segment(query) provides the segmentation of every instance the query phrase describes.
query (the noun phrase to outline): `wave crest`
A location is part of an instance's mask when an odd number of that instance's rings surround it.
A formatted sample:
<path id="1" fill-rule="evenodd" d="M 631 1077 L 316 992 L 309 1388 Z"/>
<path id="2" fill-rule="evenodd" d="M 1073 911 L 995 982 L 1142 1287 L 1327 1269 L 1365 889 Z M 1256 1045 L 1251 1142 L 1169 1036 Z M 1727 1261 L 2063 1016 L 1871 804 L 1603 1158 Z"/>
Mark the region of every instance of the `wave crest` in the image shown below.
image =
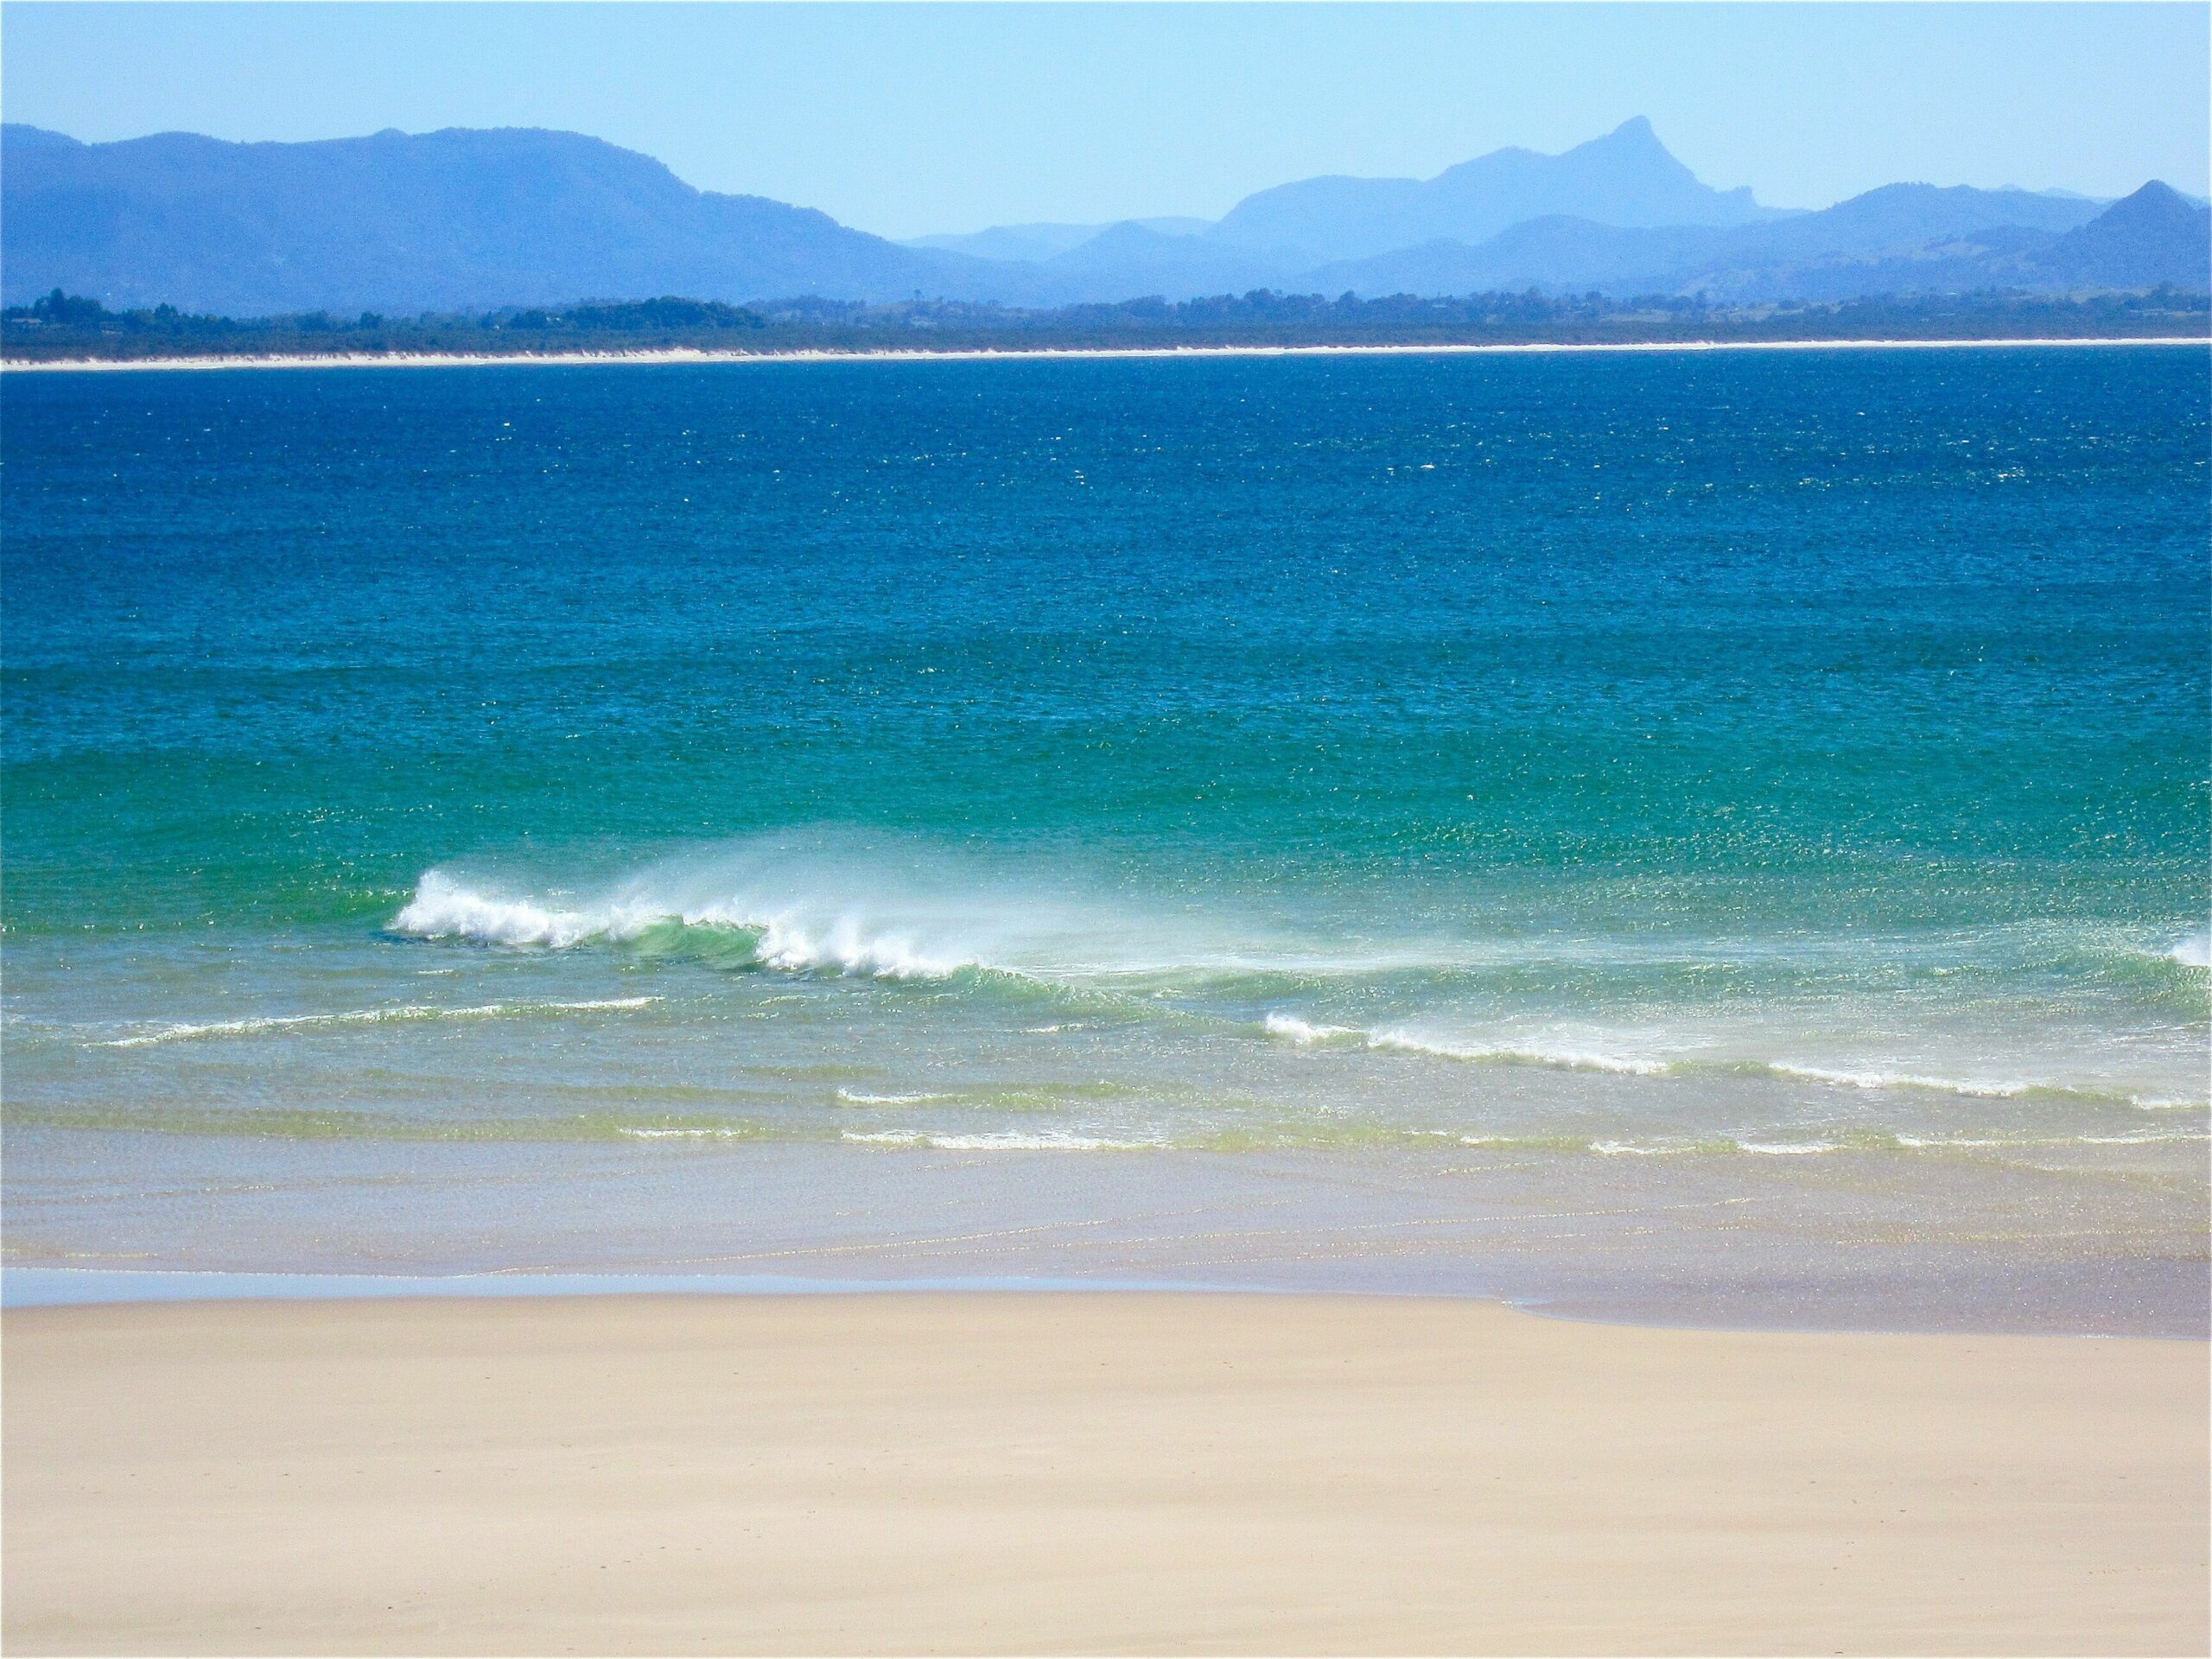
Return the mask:
<path id="1" fill-rule="evenodd" d="M 1352 1044 L 1376 1051 L 1408 1053 L 1455 1061 L 1511 1063 L 1639 1076 L 1662 1076 L 1675 1069 L 1672 1062 L 1529 1042 L 1516 1045 L 1462 1041 L 1424 1035 L 1397 1028 L 1369 1030 L 1356 1027 L 1315 1023 L 1277 1010 L 1266 1014 L 1261 1026 L 1265 1034 L 1305 1046 L 1337 1043 Z"/>
<path id="2" fill-rule="evenodd" d="M 487 943 L 565 948 L 607 933 L 614 925 L 613 917 L 599 912 L 552 910 L 525 899 L 502 899 L 477 892 L 442 872 L 433 869 L 420 879 L 413 899 L 390 924 L 391 931 L 425 938 L 463 938 Z"/>
<path id="3" fill-rule="evenodd" d="M 423 874 L 414 896 L 389 925 L 390 931 L 423 939 L 458 939 L 488 944 L 566 949 L 594 942 L 634 942 L 667 926 L 713 930 L 743 938 L 748 960 L 761 967 L 785 971 L 827 971 L 892 980 L 935 980 L 988 965 L 971 954 L 925 944 L 912 926 L 874 925 L 863 913 L 812 915 L 803 903 L 773 909 L 747 895 L 696 903 L 635 890 L 582 908 L 559 908 L 527 898 L 508 898 L 480 890 L 441 870 Z"/>

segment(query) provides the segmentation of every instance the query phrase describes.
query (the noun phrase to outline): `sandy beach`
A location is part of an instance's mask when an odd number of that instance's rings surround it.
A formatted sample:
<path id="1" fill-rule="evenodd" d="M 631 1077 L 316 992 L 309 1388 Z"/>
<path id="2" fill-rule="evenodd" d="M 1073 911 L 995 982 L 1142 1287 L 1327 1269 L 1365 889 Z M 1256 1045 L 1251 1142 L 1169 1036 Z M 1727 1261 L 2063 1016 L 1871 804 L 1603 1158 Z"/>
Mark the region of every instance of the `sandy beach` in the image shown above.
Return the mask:
<path id="1" fill-rule="evenodd" d="M 998 1294 L 192 1304 L 13 1310 L 5 1315 L 5 1643 L 14 1653 L 619 1652 L 2202 1653 L 2207 1646 L 2205 1347 L 2190 1341 L 1684 1332 L 1547 1320 L 1490 1304 L 1393 1298 Z"/>
<path id="2" fill-rule="evenodd" d="M 1170 359 L 1416 356 L 1808 351 L 1986 349 L 2029 347 L 2196 346 L 2212 345 L 2204 336 L 2117 338 L 1910 339 L 1312 345 L 947 350 L 807 350 L 754 353 L 677 349 L 533 354 L 381 353 L 36 360 L 0 362 L 0 372 L 160 371 L 224 369 L 375 368 L 874 362 L 991 361 L 1024 359 Z"/>

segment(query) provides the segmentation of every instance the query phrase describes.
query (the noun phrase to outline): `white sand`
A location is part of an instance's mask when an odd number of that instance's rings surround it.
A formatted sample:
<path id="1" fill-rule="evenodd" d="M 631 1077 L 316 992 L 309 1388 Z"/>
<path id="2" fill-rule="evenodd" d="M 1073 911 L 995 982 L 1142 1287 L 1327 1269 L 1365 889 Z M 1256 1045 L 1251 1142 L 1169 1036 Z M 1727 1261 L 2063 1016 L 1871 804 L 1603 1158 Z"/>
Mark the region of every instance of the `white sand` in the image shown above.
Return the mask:
<path id="1" fill-rule="evenodd" d="M 2207 1644 L 2207 1348 L 2188 1342 L 1682 1332 L 1552 1322 L 1483 1304 L 1410 1299 L 1087 1294 L 205 1304 L 10 1311 L 5 1332 L 5 1643 L 10 1653 L 2203 1653 Z"/>
<path id="2" fill-rule="evenodd" d="M 617 353 L 569 353 L 523 355 L 410 353 L 5 361 L 4 372 L 360 367 L 380 368 L 593 365 L 671 365 L 844 362 L 913 362 L 1062 359 L 1604 353 L 2137 346 L 2212 346 L 2212 340 L 2199 336 L 2101 339 L 1717 340 L 1713 341 L 1381 345 L 1229 346 L 927 351 L 895 349 L 837 351 L 811 350 L 753 353 L 683 348 Z"/>

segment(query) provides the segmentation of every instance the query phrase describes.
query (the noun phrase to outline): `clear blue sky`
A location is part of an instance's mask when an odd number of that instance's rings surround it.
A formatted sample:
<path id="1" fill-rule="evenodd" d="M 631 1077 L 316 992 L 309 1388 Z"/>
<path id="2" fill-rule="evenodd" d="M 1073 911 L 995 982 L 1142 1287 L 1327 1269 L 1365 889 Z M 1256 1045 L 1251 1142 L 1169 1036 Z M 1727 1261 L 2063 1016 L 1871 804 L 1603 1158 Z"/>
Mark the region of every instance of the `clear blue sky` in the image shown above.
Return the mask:
<path id="1" fill-rule="evenodd" d="M 447 126 L 533 125 L 580 130 L 658 157 L 691 183 L 815 206 L 864 229 L 899 236 L 1027 220 L 1221 213 L 1249 190 L 1321 172 L 1424 175 L 1503 144 L 1560 150 L 1641 113 L 1709 184 L 1749 186 L 1772 205 L 1816 207 L 1896 179 L 2124 194 L 2154 175 L 2201 195 L 2212 172 L 2212 8 L 2203 4 L 113 4 L 11 0 L 0 8 L 0 102 L 7 117 L 97 141 L 182 129 L 235 139 L 298 139 Z"/>

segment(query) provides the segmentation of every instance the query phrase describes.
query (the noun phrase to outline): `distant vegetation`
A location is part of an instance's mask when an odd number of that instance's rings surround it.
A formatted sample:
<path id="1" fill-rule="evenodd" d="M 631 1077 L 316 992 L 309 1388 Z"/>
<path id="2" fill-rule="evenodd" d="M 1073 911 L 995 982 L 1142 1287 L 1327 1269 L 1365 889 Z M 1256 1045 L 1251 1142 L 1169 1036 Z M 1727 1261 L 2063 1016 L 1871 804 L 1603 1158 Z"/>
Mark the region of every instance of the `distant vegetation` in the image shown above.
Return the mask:
<path id="1" fill-rule="evenodd" d="M 1266 290 L 1179 302 L 1153 299 L 1027 310 L 957 301 L 880 304 L 806 298 L 743 306 L 673 297 L 396 318 L 369 312 L 345 319 L 325 313 L 245 320 L 183 313 L 170 306 L 111 313 L 96 301 L 55 290 L 31 305 L 0 311 L 0 351 L 9 361 L 295 356 L 620 354 L 687 348 L 736 354 L 1225 346 L 1660 342 L 1700 340 L 2168 337 L 2212 335 L 2212 300 L 2164 289 L 2149 293 L 2069 298 L 2003 292 L 1726 307 L 1672 296 L 1615 302 L 1599 296 L 1487 293 L 1456 298 L 1293 295 Z"/>

